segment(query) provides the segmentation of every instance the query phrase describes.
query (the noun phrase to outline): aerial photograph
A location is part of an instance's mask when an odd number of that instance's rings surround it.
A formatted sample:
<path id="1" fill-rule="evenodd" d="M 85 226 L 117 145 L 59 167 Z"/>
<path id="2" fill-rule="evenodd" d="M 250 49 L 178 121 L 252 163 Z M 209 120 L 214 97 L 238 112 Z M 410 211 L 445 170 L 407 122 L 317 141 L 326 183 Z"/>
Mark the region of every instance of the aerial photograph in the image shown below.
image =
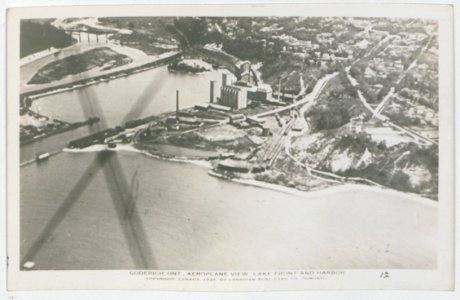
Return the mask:
<path id="1" fill-rule="evenodd" d="M 245 17 L 135 16 L 22 19 L 20 25 L 20 93 L 19 97 L 20 179 L 20 270 L 247 270 L 352 269 L 436 269 L 438 256 L 438 22 L 430 19 L 349 17 Z"/>

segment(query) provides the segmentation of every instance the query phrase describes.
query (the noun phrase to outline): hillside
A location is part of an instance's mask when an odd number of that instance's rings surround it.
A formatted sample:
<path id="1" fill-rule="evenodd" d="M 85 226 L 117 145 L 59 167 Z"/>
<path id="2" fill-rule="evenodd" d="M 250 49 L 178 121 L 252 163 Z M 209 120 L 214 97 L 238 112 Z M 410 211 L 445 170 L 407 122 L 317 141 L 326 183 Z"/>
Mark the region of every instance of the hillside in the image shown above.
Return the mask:
<path id="1" fill-rule="evenodd" d="M 20 56 L 21 58 L 29 55 L 52 47 L 59 48 L 63 48 L 71 45 L 74 41 L 72 37 L 63 31 L 56 28 L 48 23 L 42 23 L 29 20 L 22 20 L 20 27 Z"/>
<path id="2" fill-rule="evenodd" d="M 173 23 L 173 17 L 103 17 L 105 18 L 97 18 L 101 24 L 108 27 L 112 27 L 120 29 L 128 29 L 133 33 L 129 34 L 116 33 L 110 36 L 109 38 L 116 41 L 125 46 L 138 49 L 149 55 L 157 55 L 177 48 L 177 42 L 168 30 L 168 29 Z"/>
<path id="3" fill-rule="evenodd" d="M 313 132 L 324 130 L 337 128 L 349 122 L 351 118 L 359 116 L 365 116 L 369 114 L 357 97 L 356 89 L 351 86 L 343 70 L 339 74 L 339 75 L 329 81 L 322 93 L 318 96 L 317 103 L 311 109 L 306 111 L 304 116 L 309 124 Z"/>
<path id="4" fill-rule="evenodd" d="M 402 191 L 415 193 L 423 195 L 437 200 L 438 186 L 438 149 L 436 145 L 423 148 L 413 143 L 402 143 L 389 147 L 383 142 L 376 142 L 366 133 L 351 134 L 344 130 L 332 130 L 316 134 L 307 144 L 304 138 L 297 138 L 293 145 L 293 151 L 297 157 L 315 169 L 334 173 L 341 176 L 366 178 L 387 187 Z"/>

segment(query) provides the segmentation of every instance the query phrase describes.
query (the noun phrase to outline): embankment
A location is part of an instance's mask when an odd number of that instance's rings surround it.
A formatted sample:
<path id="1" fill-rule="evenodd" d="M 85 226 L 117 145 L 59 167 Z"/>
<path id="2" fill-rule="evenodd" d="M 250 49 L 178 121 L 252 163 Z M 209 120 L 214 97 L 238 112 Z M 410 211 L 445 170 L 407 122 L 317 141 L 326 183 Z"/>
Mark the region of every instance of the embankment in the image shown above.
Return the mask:
<path id="1" fill-rule="evenodd" d="M 116 71 L 82 79 L 63 84 L 58 85 L 54 85 L 46 88 L 38 89 L 20 94 L 21 98 L 27 98 L 34 99 L 48 95 L 62 92 L 70 90 L 84 87 L 101 82 L 117 78 L 122 77 L 128 76 L 132 74 L 144 71 L 164 65 L 168 64 L 180 58 L 182 53 L 178 52 L 170 56 L 163 58 L 141 65 Z"/>

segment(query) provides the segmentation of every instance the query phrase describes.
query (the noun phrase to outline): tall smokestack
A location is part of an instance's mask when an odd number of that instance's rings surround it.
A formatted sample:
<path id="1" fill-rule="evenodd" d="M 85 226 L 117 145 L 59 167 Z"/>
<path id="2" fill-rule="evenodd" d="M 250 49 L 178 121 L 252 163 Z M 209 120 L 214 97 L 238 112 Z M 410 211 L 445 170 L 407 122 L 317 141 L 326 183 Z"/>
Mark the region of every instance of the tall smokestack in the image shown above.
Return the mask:
<path id="1" fill-rule="evenodd" d="M 228 74 L 224 73 L 222 75 L 222 86 L 226 86 L 227 84 L 227 75 Z"/>
<path id="2" fill-rule="evenodd" d="M 214 93 L 215 85 L 215 81 L 210 81 L 210 103 L 213 103 L 214 101 Z"/>
<path id="3" fill-rule="evenodd" d="M 178 119 L 179 109 L 179 90 L 176 90 L 176 119 Z"/>

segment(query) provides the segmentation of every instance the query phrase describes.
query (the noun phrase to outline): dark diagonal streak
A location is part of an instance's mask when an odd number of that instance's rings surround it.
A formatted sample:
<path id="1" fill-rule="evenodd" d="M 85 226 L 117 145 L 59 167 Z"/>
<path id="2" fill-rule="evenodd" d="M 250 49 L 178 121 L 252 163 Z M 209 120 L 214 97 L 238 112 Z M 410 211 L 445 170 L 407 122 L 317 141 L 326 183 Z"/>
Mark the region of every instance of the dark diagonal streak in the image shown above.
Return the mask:
<path id="1" fill-rule="evenodd" d="M 103 169 L 108 186 L 109 191 L 112 197 L 119 221 L 126 237 L 128 245 L 131 245 L 130 251 L 137 268 L 145 268 L 149 269 L 154 267 L 154 260 L 151 249 L 147 240 L 142 221 L 136 207 L 133 208 L 132 214 L 127 215 L 127 211 L 131 209 L 132 196 L 130 193 L 130 189 L 118 160 L 116 154 L 109 152 L 106 154 L 110 155 L 109 162 Z"/>
<path id="2" fill-rule="evenodd" d="M 137 268 L 149 269 L 154 267 L 154 258 L 147 239 L 141 218 L 135 209 L 126 219 L 125 217 L 130 209 L 131 197 L 129 191 L 131 190 L 129 186 L 118 158 L 114 153 L 106 152 L 110 157 L 106 165 L 102 166 L 105 179 L 116 211 L 132 258 Z M 83 90 L 84 97 L 81 100 L 82 106 L 90 108 L 90 111 L 85 110 L 85 116 L 89 117 L 91 113 L 97 116 L 104 116 L 96 96 L 91 87 L 88 89 Z M 101 118 L 101 127 L 105 128 L 106 124 L 105 119 Z M 142 102 L 137 100 L 136 104 Z"/>
<path id="3" fill-rule="evenodd" d="M 65 199 L 63 203 L 49 221 L 36 240 L 25 255 L 22 261 L 21 266 L 26 262 L 32 260 L 70 210 L 93 179 L 96 172 L 102 167 L 112 200 L 120 222 L 130 253 L 137 268 L 144 268 L 149 269 L 154 267 L 154 258 L 151 249 L 147 240 L 144 228 L 136 207 L 134 206 L 132 213 L 128 215 L 126 212 L 131 209 L 132 197 L 129 193 L 130 189 L 123 171 L 117 156 L 109 152 L 100 152 L 87 168 Z M 97 98 L 90 85 L 83 90 L 83 96 L 80 101 L 84 114 L 86 118 L 97 116 L 101 119 L 96 128 L 106 128 L 106 122 Z M 145 89 L 134 105 L 123 120 L 123 123 L 128 120 L 137 117 L 153 98 L 156 91 L 155 87 L 160 88 L 161 78 L 155 78 Z"/>
<path id="4" fill-rule="evenodd" d="M 31 246 L 21 262 L 21 267 L 26 262 L 32 259 L 49 239 L 55 229 L 62 221 L 68 212 L 76 202 L 76 200 L 80 197 L 101 167 L 106 163 L 108 156 L 100 155 L 102 153 L 99 153 L 79 179 L 52 217 L 50 219 L 38 237 Z"/>
<path id="5" fill-rule="evenodd" d="M 136 101 L 122 121 L 124 123 L 129 120 L 131 120 L 139 117 L 144 109 L 149 105 L 152 100 L 154 96 L 162 87 L 161 83 L 164 79 L 160 77 L 154 77 L 152 81 L 147 85 L 143 92 Z"/>

